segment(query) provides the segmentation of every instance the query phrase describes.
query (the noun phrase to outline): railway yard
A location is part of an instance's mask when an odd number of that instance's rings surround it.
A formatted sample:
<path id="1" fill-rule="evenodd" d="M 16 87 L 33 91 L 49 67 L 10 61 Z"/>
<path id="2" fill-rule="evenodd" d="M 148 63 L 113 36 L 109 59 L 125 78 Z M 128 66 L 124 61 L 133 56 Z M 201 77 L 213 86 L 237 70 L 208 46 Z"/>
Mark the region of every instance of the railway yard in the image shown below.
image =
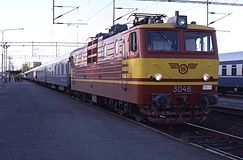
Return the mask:
<path id="1" fill-rule="evenodd" d="M 73 99 L 68 95 L 63 94 L 26 81 L 21 82 L 7 83 L 0 87 L 0 98 L 1 102 L 0 113 L 0 124 L 1 129 L 0 138 L 0 151 L 1 159 L 5 160 L 10 159 L 20 159 L 16 157 L 27 159 L 78 159 L 82 157 L 85 159 L 176 159 L 188 159 L 188 155 L 192 159 L 243 159 L 243 124 L 242 115 L 236 115 L 229 110 L 231 103 L 241 111 L 243 100 L 224 97 L 219 97 L 219 102 L 217 108 L 226 105 L 228 109 L 225 111 L 213 109 L 206 120 L 201 123 L 194 124 L 189 123 L 184 125 L 168 125 L 164 126 L 152 124 L 148 122 L 140 123 L 126 116 L 121 116 L 115 113 L 90 104 L 86 104 L 77 99 Z M 26 102 L 26 96 L 33 96 Z M 154 147 L 152 151 L 147 150 L 152 147 Z"/>

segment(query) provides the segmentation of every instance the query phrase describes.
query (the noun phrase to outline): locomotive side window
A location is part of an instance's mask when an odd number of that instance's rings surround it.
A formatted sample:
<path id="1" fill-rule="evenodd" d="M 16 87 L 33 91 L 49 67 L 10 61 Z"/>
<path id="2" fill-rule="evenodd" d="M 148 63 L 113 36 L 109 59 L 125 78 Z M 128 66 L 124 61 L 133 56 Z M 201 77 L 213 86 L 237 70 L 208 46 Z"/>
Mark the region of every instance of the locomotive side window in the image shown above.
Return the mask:
<path id="1" fill-rule="evenodd" d="M 147 50 L 150 51 L 178 51 L 179 49 L 179 37 L 177 32 L 159 31 L 148 31 L 146 37 L 147 35 Z"/>
<path id="2" fill-rule="evenodd" d="M 186 51 L 190 51 L 205 52 L 213 52 L 212 37 L 210 33 L 190 32 L 186 32 L 185 35 L 185 41 Z"/>
<path id="3" fill-rule="evenodd" d="M 106 57 L 107 55 L 107 47 L 106 43 L 103 47 L 103 57 Z"/>
<path id="4" fill-rule="evenodd" d="M 131 34 L 130 32 L 130 38 L 129 36 L 130 42 L 130 51 L 134 51 L 133 52 L 137 51 L 137 39 L 136 32 L 132 32 Z"/>
<path id="5" fill-rule="evenodd" d="M 236 65 L 232 65 L 231 71 L 232 75 L 232 76 L 236 76 L 237 72 L 237 70 Z"/>
<path id="6" fill-rule="evenodd" d="M 119 53 L 119 41 L 117 39 L 115 42 L 115 55 L 118 55 Z"/>

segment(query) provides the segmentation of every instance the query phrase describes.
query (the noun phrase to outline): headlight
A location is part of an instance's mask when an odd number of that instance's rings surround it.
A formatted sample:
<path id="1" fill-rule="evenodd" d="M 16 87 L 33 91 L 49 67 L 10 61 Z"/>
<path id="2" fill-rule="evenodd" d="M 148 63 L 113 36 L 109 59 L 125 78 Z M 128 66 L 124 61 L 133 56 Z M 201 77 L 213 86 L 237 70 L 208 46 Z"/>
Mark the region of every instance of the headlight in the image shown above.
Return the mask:
<path id="1" fill-rule="evenodd" d="M 154 75 L 155 80 L 157 81 L 161 81 L 163 77 L 162 74 L 158 73 Z"/>
<path id="2" fill-rule="evenodd" d="M 179 26 L 182 26 L 186 24 L 186 22 L 184 18 L 180 17 L 178 17 L 178 22 Z"/>
<path id="3" fill-rule="evenodd" d="M 177 16 L 176 27 L 179 28 L 186 28 L 187 26 L 187 17 L 185 16 Z"/>
<path id="4" fill-rule="evenodd" d="M 203 77 L 204 82 L 205 81 L 209 81 L 210 77 L 208 74 L 204 74 Z"/>
<path id="5" fill-rule="evenodd" d="M 176 11 L 175 14 L 176 15 L 168 19 L 167 23 L 172 23 L 176 25 L 176 28 L 187 28 L 187 16 L 179 15 L 179 11 Z"/>

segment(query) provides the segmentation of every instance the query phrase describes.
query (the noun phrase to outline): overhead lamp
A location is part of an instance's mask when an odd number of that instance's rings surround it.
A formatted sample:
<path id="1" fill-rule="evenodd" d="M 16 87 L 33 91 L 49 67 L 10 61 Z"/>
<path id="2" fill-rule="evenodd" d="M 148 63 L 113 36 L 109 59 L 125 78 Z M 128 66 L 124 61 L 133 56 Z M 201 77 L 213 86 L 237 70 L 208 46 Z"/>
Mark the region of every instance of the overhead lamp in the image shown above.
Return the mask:
<path id="1" fill-rule="evenodd" d="M 187 28 L 187 16 L 179 15 L 179 11 L 176 11 L 175 14 L 175 16 L 171 17 L 168 21 L 167 23 L 174 23 L 176 26 L 176 28 Z"/>

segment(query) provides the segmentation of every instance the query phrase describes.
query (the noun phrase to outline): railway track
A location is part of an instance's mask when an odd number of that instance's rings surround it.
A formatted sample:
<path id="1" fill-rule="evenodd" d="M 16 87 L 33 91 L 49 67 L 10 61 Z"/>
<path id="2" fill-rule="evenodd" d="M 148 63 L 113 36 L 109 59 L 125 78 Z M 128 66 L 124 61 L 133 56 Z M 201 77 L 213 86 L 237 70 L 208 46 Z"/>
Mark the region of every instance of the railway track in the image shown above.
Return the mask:
<path id="1" fill-rule="evenodd" d="M 188 131 L 185 138 L 185 133 L 182 135 L 184 135 L 183 139 L 186 139 L 186 141 L 194 145 L 199 146 L 231 159 L 239 160 L 243 160 L 243 138 L 211 129 L 197 125 L 189 123 L 187 125 Z"/>
<path id="2" fill-rule="evenodd" d="M 239 95 L 231 95 L 233 96 L 229 95 L 230 96 L 226 95 L 228 96 L 220 96 L 218 104 L 216 105 L 212 108 L 211 109 L 212 112 L 216 112 L 229 114 L 234 115 L 243 116 L 243 112 L 242 108 L 243 102 L 243 96 L 242 94 L 239 98 Z"/>
<path id="3" fill-rule="evenodd" d="M 243 99 L 243 94 L 236 94 L 230 93 L 232 94 L 228 94 L 222 95 L 224 94 L 219 94 L 219 96 L 225 98 L 238 99 Z"/>
<path id="4" fill-rule="evenodd" d="M 188 143 L 195 146 L 220 155 L 228 159 L 235 160 L 243 160 L 243 137 L 240 137 L 225 133 L 204 127 L 194 124 L 188 123 L 184 125 L 180 125 L 172 126 L 168 125 L 166 126 L 162 126 L 150 123 L 151 122 L 143 122 L 145 123 L 138 122 L 134 119 L 128 116 L 122 116 L 115 112 L 110 110 L 104 109 L 101 108 L 93 104 L 86 103 L 89 105 L 101 111 L 106 112 L 120 118 L 124 120 L 130 121 L 137 124 L 155 131 L 186 143 Z"/>
<path id="5" fill-rule="evenodd" d="M 184 142 L 204 149 L 213 153 L 218 154 L 228 159 L 237 160 L 243 160 L 243 137 L 240 137 L 229 134 L 212 129 L 211 129 L 194 124 L 190 123 L 187 123 L 187 124 L 179 126 L 169 127 L 161 127 L 148 125 L 149 128 L 153 128 L 153 129 L 166 134 Z"/>
<path id="6" fill-rule="evenodd" d="M 214 106 L 211 110 L 212 112 L 216 112 L 228 114 L 240 116 L 243 116 L 243 110 L 233 108 L 229 108 L 217 106 Z"/>
<path id="7" fill-rule="evenodd" d="M 148 122 L 143 123 L 137 122 L 134 120 L 128 119 L 130 120 L 141 125 L 145 127 L 153 130 L 182 141 L 201 148 L 219 155 L 228 159 L 237 160 L 243 160 L 243 137 L 240 137 L 229 134 L 211 129 L 194 124 L 188 123 L 184 125 L 174 126 L 164 126 L 162 127 L 158 125 L 152 124 Z M 121 117 L 126 119 L 128 118 L 125 117 Z"/>

